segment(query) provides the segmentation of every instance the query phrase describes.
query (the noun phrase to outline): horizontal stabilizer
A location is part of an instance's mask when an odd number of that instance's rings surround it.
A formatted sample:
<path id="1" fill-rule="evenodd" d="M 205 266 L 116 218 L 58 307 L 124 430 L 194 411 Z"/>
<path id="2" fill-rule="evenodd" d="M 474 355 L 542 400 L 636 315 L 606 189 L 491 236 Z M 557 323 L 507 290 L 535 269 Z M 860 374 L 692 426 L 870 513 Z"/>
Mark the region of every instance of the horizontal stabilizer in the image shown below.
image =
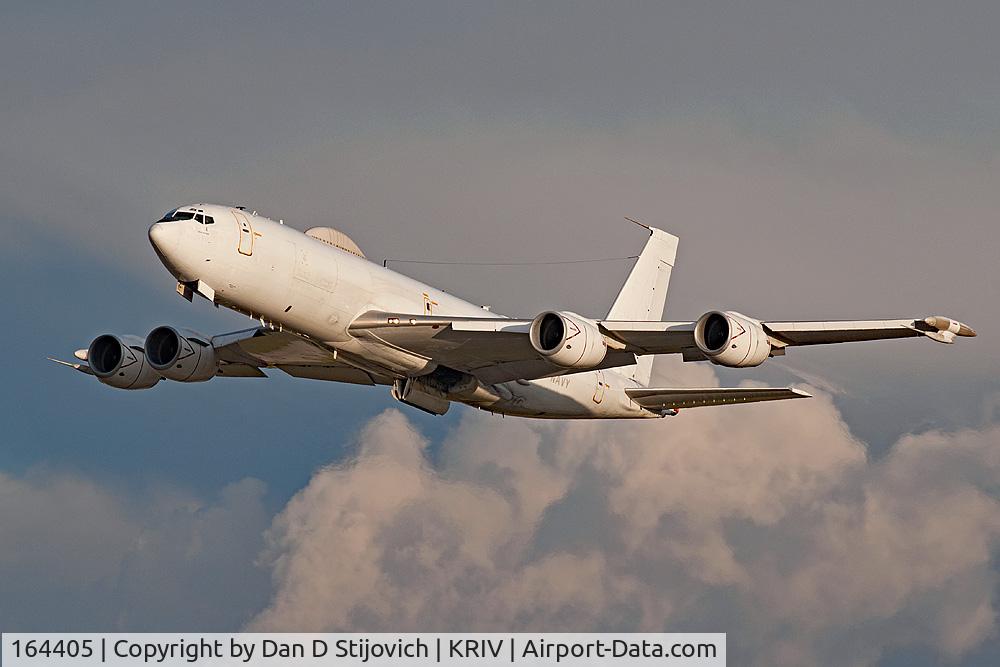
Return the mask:
<path id="1" fill-rule="evenodd" d="M 626 388 L 625 392 L 631 399 L 643 408 L 656 412 L 686 408 L 803 398 L 810 398 L 811 394 L 792 388 L 762 387 L 749 387 L 745 388 Z"/>

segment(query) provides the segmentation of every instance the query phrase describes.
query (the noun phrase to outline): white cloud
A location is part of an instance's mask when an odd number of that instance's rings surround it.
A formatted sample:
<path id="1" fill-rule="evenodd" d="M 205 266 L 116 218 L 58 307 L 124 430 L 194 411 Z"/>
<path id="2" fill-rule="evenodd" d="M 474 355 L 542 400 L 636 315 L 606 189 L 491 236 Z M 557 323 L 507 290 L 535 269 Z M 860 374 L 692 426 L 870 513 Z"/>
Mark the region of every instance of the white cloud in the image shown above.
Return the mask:
<path id="1" fill-rule="evenodd" d="M 725 630 L 740 661 L 762 664 L 870 664 L 885 652 L 909 645 L 958 659 L 996 633 L 997 555 L 1000 545 L 1000 426 L 902 437 L 886 456 L 872 461 L 826 395 L 809 401 L 682 412 L 678 418 L 645 422 L 533 422 L 468 412 L 443 442 L 431 444 L 400 411 L 389 410 L 365 426 L 353 457 L 319 471 L 273 521 L 262 503 L 263 485 L 250 479 L 228 486 L 213 500 L 169 487 L 128 493 L 77 475 L 37 472 L 18 477 L 0 473 L 0 541 L 17 547 L 0 550 L 0 599 L 29 601 L 0 607 L 0 623 L 12 629 L 231 629 L 246 623 L 253 630 Z M 687 385 L 715 383 L 714 374 L 702 365 L 676 364 L 657 367 L 661 381 Z"/>
<path id="2" fill-rule="evenodd" d="M 391 409 L 370 423 L 362 433 L 355 459 L 320 471 L 272 523 L 266 561 L 274 565 L 274 599 L 249 627 L 256 630 L 726 630 L 739 660 L 769 664 L 870 664 L 885 650 L 917 642 L 954 659 L 981 643 L 997 629 L 993 595 L 999 576 L 991 560 L 1000 545 L 1000 428 L 907 436 L 883 459 L 872 463 L 826 396 L 808 402 L 684 412 L 679 418 L 644 423 L 534 423 L 469 413 L 428 464 L 427 442 L 401 413 Z"/>

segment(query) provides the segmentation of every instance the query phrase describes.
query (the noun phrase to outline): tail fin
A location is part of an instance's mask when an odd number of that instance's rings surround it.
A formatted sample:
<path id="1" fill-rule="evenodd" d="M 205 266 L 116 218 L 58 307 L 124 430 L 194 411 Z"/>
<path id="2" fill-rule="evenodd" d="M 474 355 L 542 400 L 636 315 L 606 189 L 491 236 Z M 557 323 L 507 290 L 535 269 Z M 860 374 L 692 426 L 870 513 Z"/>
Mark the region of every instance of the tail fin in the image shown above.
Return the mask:
<path id="1" fill-rule="evenodd" d="M 650 237 L 632 269 L 609 312 L 606 320 L 659 321 L 663 316 L 670 277 L 675 260 L 678 243 L 678 238 L 659 229 L 650 227 Z M 637 365 L 631 368 L 631 377 L 644 386 L 648 386 L 654 356 L 647 355 L 639 357 Z M 629 369 L 623 367 L 622 372 L 628 373 Z"/>

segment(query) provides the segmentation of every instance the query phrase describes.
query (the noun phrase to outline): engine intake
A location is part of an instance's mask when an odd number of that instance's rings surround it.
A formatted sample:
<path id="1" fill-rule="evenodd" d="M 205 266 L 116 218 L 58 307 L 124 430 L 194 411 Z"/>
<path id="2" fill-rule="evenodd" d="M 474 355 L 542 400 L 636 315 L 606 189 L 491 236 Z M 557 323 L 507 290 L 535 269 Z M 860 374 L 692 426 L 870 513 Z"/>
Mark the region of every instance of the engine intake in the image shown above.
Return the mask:
<path id="1" fill-rule="evenodd" d="M 760 322 L 739 313 L 730 311 L 712 311 L 705 314 L 697 321 L 694 334 L 695 342 L 700 351 L 713 363 L 728 367 L 752 367 L 760 365 L 768 358 L 771 352 L 771 345 L 769 339 Z"/>
<path id="2" fill-rule="evenodd" d="M 100 382 L 116 388 L 134 390 L 151 388 L 159 382 L 162 376 L 151 367 L 141 345 L 141 339 L 134 336 L 118 336 L 111 334 L 104 334 L 94 339 L 88 348 L 87 359 L 91 370 Z"/>
<path id="3" fill-rule="evenodd" d="M 175 328 L 168 326 L 162 326 L 153 330 L 146 338 L 144 348 L 150 365 L 164 377 L 181 382 L 202 382 L 213 378 L 217 374 L 218 364 L 213 346 L 196 332 L 186 331 L 184 336 Z"/>
<path id="4" fill-rule="evenodd" d="M 535 350 L 554 364 L 568 368 L 592 368 L 598 366 L 605 358 L 607 351 L 607 344 L 596 323 L 577 314 L 569 312 L 546 311 L 540 314 L 532 322 L 530 329 L 530 342 Z"/>

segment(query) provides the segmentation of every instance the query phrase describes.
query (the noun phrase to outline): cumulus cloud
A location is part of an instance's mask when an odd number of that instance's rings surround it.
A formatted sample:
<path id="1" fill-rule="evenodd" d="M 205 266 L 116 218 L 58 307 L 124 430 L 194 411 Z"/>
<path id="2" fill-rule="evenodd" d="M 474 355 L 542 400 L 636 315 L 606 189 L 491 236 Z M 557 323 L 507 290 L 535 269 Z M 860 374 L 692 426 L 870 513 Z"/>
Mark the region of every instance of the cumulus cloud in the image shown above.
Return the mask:
<path id="1" fill-rule="evenodd" d="M 164 487 L 135 494 L 72 473 L 33 473 L 20 477 L 0 472 L 0 562 L 0 626 L 12 631 L 32 631 L 227 630 L 246 621 L 251 610 L 267 601 L 267 574 L 253 565 L 253 556 L 262 548 L 261 534 L 271 517 L 263 505 L 264 485 L 250 478 L 226 486 L 215 500 L 207 500 L 174 488 Z"/>
<path id="2" fill-rule="evenodd" d="M 993 559 L 1000 544 L 1000 428 L 906 436 L 884 458 L 872 462 L 826 396 L 808 402 L 684 412 L 679 418 L 638 423 L 535 423 L 470 413 L 435 451 L 404 415 L 391 409 L 372 421 L 361 433 L 355 458 L 319 471 L 272 523 L 264 560 L 274 568 L 274 598 L 249 626 L 255 630 L 551 630 L 729 631 L 732 654 L 759 664 L 871 664 L 886 650 L 916 643 L 954 659 L 980 644 L 997 629 L 993 594 L 999 578 Z"/>
<path id="3" fill-rule="evenodd" d="M 19 476 L 0 474 L 0 541 L 17 547 L 0 550 L 0 599 L 28 601 L 0 607 L 0 625 L 13 629 L 230 630 L 245 624 L 251 630 L 516 630 L 725 631 L 741 664 L 870 664 L 903 646 L 958 660 L 996 634 L 1000 539 L 1000 426 L 905 436 L 883 457 L 871 458 L 826 394 L 809 401 L 682 412 L 678 418 L 640 422 L 531 422 L 469 411 L 441 441 L 430 442 L 400 411 L 390 410 L 366 424 L 350 457 L 320 470 L 275 518 L 266 510 L 260 481 L 243 479 L 208 499 L 170 487 L 130 493 L 76 474 L 35 472 Z M 711 368 L 680 363 L 656 367 L 659 383 L 687 385 L 716 383 Z"/>

